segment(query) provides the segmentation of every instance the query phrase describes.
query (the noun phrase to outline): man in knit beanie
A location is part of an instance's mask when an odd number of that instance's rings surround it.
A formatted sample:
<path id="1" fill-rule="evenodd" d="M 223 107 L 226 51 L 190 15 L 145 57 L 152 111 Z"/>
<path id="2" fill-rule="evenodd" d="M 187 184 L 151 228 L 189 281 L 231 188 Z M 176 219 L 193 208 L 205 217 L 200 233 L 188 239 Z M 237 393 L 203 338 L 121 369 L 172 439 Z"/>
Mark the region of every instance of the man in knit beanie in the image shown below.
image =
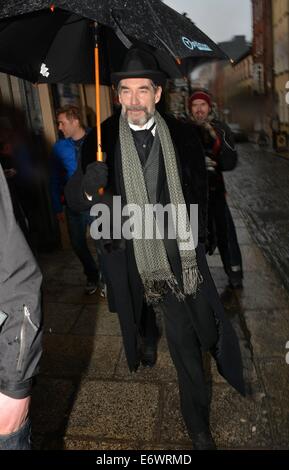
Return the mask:
<path id="1" fill-rule="evenodd" d="M 208 242 L 207 247 L 209 254 L 213 254 L 215 248 L 218 247 L 224 268 L 228 278 L 230 287 L 234 288 L 238 288 L 242 287 L 242 259 L 234 224 L 226 199 L 226 192 L 224 180 L 222 172 L 233 170 L 237 163 L 237 153 L 234 145 L 232 133 L 227 125 L 215 119 L 213 112 L 212 98 L 206 90 L 196 90 L 191 95 L 189 101 L 189 108 L 191 115 L 191 119 L 204 147 L 208 179 L 209 191 L 208 224 Z"/>

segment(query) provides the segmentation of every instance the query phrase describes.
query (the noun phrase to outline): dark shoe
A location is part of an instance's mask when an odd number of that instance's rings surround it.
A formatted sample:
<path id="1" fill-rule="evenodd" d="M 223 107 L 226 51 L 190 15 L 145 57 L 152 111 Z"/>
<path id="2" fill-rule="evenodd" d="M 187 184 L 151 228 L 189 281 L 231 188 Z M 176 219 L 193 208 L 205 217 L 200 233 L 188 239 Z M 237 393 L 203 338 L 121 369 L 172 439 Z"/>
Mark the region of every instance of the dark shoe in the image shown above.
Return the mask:
<path id="1" fill-rule="evenodd" d="M 228 285 L 220 295 L 220 299 L 225 309 L 229 309 L 234 305 L 235 299 L 234 290 L 229 286 Z"/>
<path id="2" fill-rule="evenodd" d="M 102 283 L 101 283 L 99 287 L 99 292 L 101 297 L 105 299 L 107 298 L 107 288 L 106 284 Z"/>
<path id="3" fill-rule="evenodd" d="M 143 345 L 141 353 L 141 362 L 144 367 L 152 367 L 156 364 L 157 358 L 157 343 L 153 345 Z"/>
<path id="4" fill-rule="evenodd" d="M 85 288 L 85 292 L 87 295 L 91 295 L 95 293 L 97 289 L 97 282 L 91 280 L 87 280 L 87 282 Z"/>
<path id="5" fill-rule="evenodd" d="M 237 280 L 239 281 L 234 280 L 233 282 L 233 280 L 229 280 L 229 287 L 231 287 L 233 289 L 242 289 L 243 287 L 243 285 L 242 280 Z"/>
<path id="6" fill-rule="evenodd" d="M 242 289 L 243 285 L 242 280 L 242 272 L 240 271 L 236 271 L 238 272 L 231 272 L 229 276 L 229 284 L 231 288 L 236 289 Z"/>
<path id="7" fill-rule="evenodd" d="M 205 431 L 202 432 L 194 434 L 191 436 L 193 443 L 193 450 L 217 450 L 216 445 L 210 432 L 210 431 L 205 432 Z"/>

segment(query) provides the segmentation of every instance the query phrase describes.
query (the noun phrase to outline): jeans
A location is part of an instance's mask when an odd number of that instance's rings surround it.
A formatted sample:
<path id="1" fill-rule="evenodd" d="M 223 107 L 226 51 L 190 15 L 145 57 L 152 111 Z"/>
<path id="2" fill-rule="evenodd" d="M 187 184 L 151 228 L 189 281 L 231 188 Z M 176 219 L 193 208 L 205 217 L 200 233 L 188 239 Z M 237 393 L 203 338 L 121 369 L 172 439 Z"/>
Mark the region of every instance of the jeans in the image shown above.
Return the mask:
<path id="1" fill-rule="evenodd" d="M 0 435 L 0 450 L 31 450 L 31 426 L 29 418 L 20 429 L 14 432 L 7 435 Z"/>
<path id="2" fill-rule="evenodd" d="M 89 250 L 87 243 L 87 227 L 91 225 L 93 219 L 90 215 L 89 211 L 84 211 L 79 213 L 72 210 L 67 206 L 65 210 L 66 215 L 68 230 L 72 247 L 74 251 L 78 257 L 80 261 L 83 266 L 84 272 L 88 279 L 88 280 L 92 281 L 97 282 L 99 277 L 98 269 L 93 257 Z"/>

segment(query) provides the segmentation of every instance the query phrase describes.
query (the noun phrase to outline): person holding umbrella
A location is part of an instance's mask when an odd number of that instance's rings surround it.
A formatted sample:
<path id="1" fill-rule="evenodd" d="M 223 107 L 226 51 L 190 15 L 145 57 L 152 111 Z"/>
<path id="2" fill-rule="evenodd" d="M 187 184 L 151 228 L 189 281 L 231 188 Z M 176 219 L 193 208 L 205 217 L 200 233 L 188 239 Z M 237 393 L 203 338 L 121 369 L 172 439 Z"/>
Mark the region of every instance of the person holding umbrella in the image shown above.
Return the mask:
<path id="1" fill-rule="evenodd" d="M 170 223 L 165 223 L 163 239 L 134 238 L 113 236 L 103 241 L 102 264 L 107 284 L 109 309 L 118 313 L 128 365 L 131 371 L 135 371 L 141 362 L 152 367 L 157 361 L 157 344 L 159 336 L 154 311 L 156 306 L 162 310 L 169 350 L 178 375 L 182 415 L 195 449 L 214 449 L 215 445 L 210 431 L 209 420 L 209 400 L 202 362 L 202 350 L 211 351 L 217 362 L 219 370 L 234 388 L 244 395 L 241 357 L 237 338 L 231 325 L 225 317 L 217 292 L 209 272 L 202 243 L 183 248 L 178 232 L 174 238 L 169 236 Z M 205 219 L 207 187 L 204 155 L 197 136 L 193 135 L 189 126 L 168 117 L 163 118 L 155 108 L 160 99 L 165 78 L 153 55 L 147 51 L 133 47 L 128 51 L 121 70 L 112 74 L 112 81 L 117 89 L 121 110 L 120 116 L 113 116 L 102 124 L 102 137 L 103 149 L 106 154 L 106 162 L 94 162 L 96 145 L 94 132 L 89 135 L 82 148 L 82 159 L 78 169 L 66 186 L 65 193 L 67 202 L 75 211 L 91 207 L 94 214 L 105 204 L 114 210 L 115 195 L 121 199 L 122 208 L 131 203 L 141 209 L 141 222 L 146 223 L 144 215 L 146 205 L 159 203 L 163 208 L 169 203 L 175 207 L 189 208 L 190 204 L 199 204 L 199 238 L 201 242 L 205 240 Z M 187 208 L 180 217 L 181 228 L 189 232 L 197 220 L 189 220 Z"/>
<path id="2" fill-rule="evenodd" d="M 209 191 L 208 206 L 208 253 L 212 255 L 217 245 L 225 271 L 228 277 L 230 287 L 235 288 L 241 288 L 243 275 L 242 266 L 242 257 L 233 220 L 226 199 L 226 192 L 224 178 L 222 172 L 233 170 L 237 163 L 237 153 L 234 143 L 232 133 L 227 125 L 217 120 L 212 113 L 212 100 L 210 94 L 204 90 L 195 90 L 192 94 L 189 100 L 189 106 L 192 123 L 199 136 L 205 151 L 206 164 L 207 170 Z"/>

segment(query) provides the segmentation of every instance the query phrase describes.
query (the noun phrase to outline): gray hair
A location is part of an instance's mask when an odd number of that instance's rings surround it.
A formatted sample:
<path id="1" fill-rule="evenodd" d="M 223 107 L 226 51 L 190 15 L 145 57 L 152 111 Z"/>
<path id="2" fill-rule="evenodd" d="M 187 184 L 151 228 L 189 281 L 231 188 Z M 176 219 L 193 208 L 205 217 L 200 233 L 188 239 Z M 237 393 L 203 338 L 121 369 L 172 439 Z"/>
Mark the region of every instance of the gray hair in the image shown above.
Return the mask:
<path id="1" fill-rule="evenodd" d="M 158 85 L 154 82 L 151 80 L 150 80 L 152 88 L 153 88 L 154 92 L 156 92 L 159 87 L 159 85 Z M 118 84 L 117 89 L 117 93 L 119 96 L 122 87 L 121 83 L 122 81 L 121 79 L 119 83 Z"/>

